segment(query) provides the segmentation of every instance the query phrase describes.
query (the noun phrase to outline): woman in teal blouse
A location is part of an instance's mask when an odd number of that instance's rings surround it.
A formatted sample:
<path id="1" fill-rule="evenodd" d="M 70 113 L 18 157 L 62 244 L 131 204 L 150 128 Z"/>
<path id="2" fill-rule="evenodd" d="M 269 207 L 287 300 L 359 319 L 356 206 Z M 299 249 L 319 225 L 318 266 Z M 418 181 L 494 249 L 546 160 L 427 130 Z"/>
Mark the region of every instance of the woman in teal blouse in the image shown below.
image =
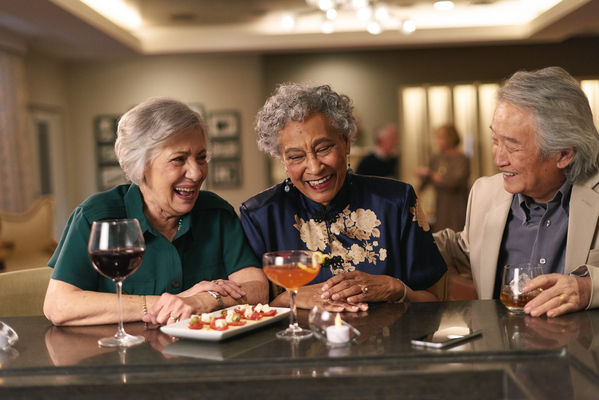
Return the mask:
<path id="1" fill-rule="evenodd" d="M 141 267 L 123 283 L 123 314 L 125 322 L 140 320 L 165 325 L 193 314 L 211 311 L 238 303 L 268 302 L 268 284 L 256 258 L 245 238 L 238 218 L 231 205 L 213 193 L 200 190 L 209 170 L 204 124 L 200 116 L 184 104 L 172 99 L 156 98 L 142 103 L 125 114 L 119 122 L 115 151 L 121 167 L 132 182 L 91 196 L 78 206 L 71 215 L 57 249 L 48 265 L 54 269 L 45 299 L 44 313 L 56 325 L 83 325 L 113 323 L 118 321 L 118 309 L 113 282 L 97 273 L 93 268 L 87 252 L 91 223 L 96 220 L 119 218 L 138 218 L 146 242 L 146 251 Z"/>

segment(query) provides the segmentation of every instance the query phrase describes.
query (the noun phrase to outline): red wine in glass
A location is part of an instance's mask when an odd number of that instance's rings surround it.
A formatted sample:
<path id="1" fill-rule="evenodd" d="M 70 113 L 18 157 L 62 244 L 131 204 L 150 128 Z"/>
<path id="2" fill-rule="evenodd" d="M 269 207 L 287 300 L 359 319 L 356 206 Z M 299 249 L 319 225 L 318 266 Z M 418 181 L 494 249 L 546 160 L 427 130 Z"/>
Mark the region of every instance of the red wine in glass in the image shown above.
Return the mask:
<path id="1" fill-rule="evenodd" d="M 141 264 L 144 253 L 144 249 L 134 248 L 124 248 L 126 249 L 108 250 L 98 250 L 90 252 L 90 257 L 98 272 L 102 275 L 114 281 L 123 280 L 135 272 Z"/>
<path id="2" fill-rule="evenodd" d="M 98 341 L 100 346 L 111 347 L 127 347 L 144 342 L 144 338 L 140 336 L 133 336 L 126 333 L 123 326 L 122 303 L 122 286 L 124 279 L 133 274 L 141 265 L 145 249 L 145 242 L 139 223 L 136 219 L 117 219 L 113 220 L 93 221 L 88 246 L 88 250 L 94 269 L 102 275 L 112 280 L 116 286 L 119 320 L 117 332 L 113 337 L 103 338 Z"/>

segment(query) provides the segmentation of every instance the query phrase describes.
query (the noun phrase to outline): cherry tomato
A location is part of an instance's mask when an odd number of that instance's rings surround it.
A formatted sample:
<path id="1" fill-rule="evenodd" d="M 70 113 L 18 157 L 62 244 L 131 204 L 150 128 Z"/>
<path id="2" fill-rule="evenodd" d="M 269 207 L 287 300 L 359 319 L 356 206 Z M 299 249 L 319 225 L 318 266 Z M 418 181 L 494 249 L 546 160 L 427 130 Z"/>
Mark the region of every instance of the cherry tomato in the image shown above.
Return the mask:
<path id="1" fill-rule="evenodd" d="M 249 317 L 244 315 L 243 318 L 247 320 L 260 320 L 262 317 L 261 313 L 255 312 L 250 316 Z"/>
<path id="2" fill-rule="evenodd" d="M 211 321 L 210 326 L 211 329 L 219 331 L 223 331 L 228 329 L 228 325 L 226 324 L 222 327 L 220 327 L 216 326 L 216 321 L 219 320 L 223 319 L 224 320 L 223 318 L 216 318 Z"/>
<path id="3" fill-rule="evenodd" d="M 272 309 L 267 312 L 261 312 L 261 315 L 265 317 L 271 317 L 276 315 L 277 311 L 276 309 Z"/>
<path id="4" fill-rule="evenodd" d="M 204 324 L 200 321 L 196 322 L 193 323 L 191 321 L 188 326 L 189 329 L 193 329 L 197 330 L 202 329 Z"/>

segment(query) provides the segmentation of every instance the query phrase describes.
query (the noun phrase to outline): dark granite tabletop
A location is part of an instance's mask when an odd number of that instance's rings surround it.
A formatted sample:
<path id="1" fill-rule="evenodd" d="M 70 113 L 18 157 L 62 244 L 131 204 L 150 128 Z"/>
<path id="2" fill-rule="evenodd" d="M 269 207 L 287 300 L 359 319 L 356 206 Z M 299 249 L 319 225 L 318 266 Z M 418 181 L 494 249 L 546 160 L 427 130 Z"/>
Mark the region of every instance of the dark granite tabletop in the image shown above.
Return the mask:
<path id="1" fill-rule="evenodd" d="M 195 398 L 227 399 L 264 398 L 348 399 L 359 398 L 457 399 L 599 399 L 599 311 L 584 311 L 552 319 L 511 315 L 497 300 L 457 302 L 373 305 L 368 312 L 354 315 L 343 314 L 343 318 L 362 334 L 349 346 L 332 347 L 315 338 L 293 343 L 276 339 L 275 332 L 285 327 L 286 320 L 222 342 L 209 342 L 174 338 L 141 323 L 125 324 L 129 333 L 145 335 L 147 342 L 124 350 L 97 347 L 97 339 L 114 334 L 117 326 L 75 327 L 54 327 L 43 317 L 0 318 L 18 332 L 20 340 L 11 350 L 0 352 L 0 399 L 104 399 L 113 398 L 172 399 Z M 482 336 L 444 350 L 430 350 L 412 347 L 410 339 L 435 330 L 448 328 L 482 329 Z M 307 326 L 308 311 L 300 311 L 300 324 Z"/>

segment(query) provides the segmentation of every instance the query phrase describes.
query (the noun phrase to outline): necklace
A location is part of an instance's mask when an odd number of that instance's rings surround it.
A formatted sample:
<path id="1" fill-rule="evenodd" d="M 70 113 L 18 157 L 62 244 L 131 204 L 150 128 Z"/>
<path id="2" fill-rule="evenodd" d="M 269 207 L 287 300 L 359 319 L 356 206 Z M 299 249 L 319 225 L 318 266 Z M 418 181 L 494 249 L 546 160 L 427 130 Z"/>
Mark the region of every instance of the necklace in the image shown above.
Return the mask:
<path id="1" fill-rule="evenodd" d="M 177 230 L 178 232 L 181 228 L 183 223 L 183 217 L 180 217 L 177 224 Z"/>

